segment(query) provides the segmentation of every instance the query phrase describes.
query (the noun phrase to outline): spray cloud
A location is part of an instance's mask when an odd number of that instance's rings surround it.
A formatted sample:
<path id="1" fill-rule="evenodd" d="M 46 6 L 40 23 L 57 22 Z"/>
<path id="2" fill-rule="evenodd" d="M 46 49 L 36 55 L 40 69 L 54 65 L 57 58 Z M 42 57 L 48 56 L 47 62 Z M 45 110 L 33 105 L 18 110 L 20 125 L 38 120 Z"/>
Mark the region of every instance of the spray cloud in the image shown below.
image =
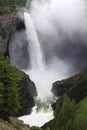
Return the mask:
<path id="1" fill-rule="evenodd" d="M 63 60 L 65 62 L 69 65 L 72 65 L 75 70 L 78 69 L 78 71 L 84 68 L 86 68 L 87 64 L 86 60 L 87 58 L 87 37 L 86 39 L 87 31 L 87 25 L 86 27 L 87 19 L 87 15 L 86 10 L 87 10 L 86 6 L 87 2 L 83 0 L 36 0 L 38 1 L 35 0 L 31 1 L 31 9 L 30 13 L 37 31 L 39 40 L 41 44 L 45 59 L 48 63 L 52 58 L 56 57 L 59 59 Z M 85 49 L 85 53 L 84 51 Z"/>

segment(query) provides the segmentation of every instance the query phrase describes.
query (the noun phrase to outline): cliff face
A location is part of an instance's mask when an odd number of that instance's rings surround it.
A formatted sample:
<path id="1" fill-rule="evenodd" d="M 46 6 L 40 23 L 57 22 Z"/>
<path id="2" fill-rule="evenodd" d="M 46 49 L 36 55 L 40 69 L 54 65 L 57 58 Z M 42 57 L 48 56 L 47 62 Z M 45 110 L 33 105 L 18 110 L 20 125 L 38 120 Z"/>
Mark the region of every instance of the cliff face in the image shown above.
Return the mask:
<path id="1" fill-rule="evenodd" d="M 60 96 L 58 97 L 65 95 L 63 94 L 67 94 L 70 98 L 73 98 L 78 102 L 82 99 L 87 96 L 87 71 L 83 71 L 85 72 L 82 72 L 70 78 L 60 81 L 58 81 L 53 84 L 52 91 L 56 96 Z"/>
<path id="2" fill-rule="evenodd" d="M 11 34 L 15 31 L 17 27 L 20 22 L 20 19 L 18 18 L 17 11 L 15 10 L 11 10 L 13 11 L 10 11 L 6 13 L 5 13 L 2 15 L 0 15 L 0 54 L 2 54 L 2 55 L 6 53 L 7 49 L 7 45 L 9 40 L 10 33 Z"/>
<path id="3" fill-rule="evenodd" d="M 23 77 L 20 83 L 19 84 L 20 91 L 21 103 L 21 107 L 19 112 L 18 115 L 19 116 L 25 115 L 30 113 L 32 109 L 33 106 L 35 105 L 33 97 L 37 96 L 35 84 L 30 80 L 29 76 L 21 72 L 21 73 L 23 76 Z"/>

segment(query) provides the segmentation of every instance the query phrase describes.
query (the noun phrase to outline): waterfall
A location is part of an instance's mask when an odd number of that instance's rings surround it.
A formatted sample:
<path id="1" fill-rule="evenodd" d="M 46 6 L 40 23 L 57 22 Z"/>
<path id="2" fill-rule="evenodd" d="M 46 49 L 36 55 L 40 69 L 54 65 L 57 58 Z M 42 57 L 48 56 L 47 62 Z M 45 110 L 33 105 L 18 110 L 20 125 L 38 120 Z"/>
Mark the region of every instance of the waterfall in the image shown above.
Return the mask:
<path id="1" fill-rule="evenodd" d="M 40 42 L 39 42 L 37 34 L 31 17 L 29 13 L 28 12 L 24 12 L 24 19 L 26 30 L 27 39 L 28 43 L 28 48 L 30 59 L 31 69 L 25 70 L 26 75 L 27 73 L 34 82 L 36 86 L 37 91 L 37 95 L 38 95 L 35 99 L 36 106 L 32 109 L 32 111 L 31 115 L 24 116 L 19 118 L 19 119 L 23 120 L 23 121 L 31 126 L 33 125 L 37 126 L 41 126 L 45 124 L 47 122 L 53 119 L 54 118 L 53 113 L 53 111 L 51 107 L 51 103 L 55 101 L 55 99 L 51 91 L 52 85 L 52 83 L 58 80 L 59 79 L 61 79 L 61 75 L 63 78 L 63 74 L 62 76 L 61 73 L 57 73 L 56 69 L 58 67 L 60 71 L 62 66 L 62 70 L 65 68 L 61 65 L 64 63 L 59 60 L 58 59 L 58 64 L 55 57 L 48 67 L 44 64 L 42 51 L 41 50 Z M 55 65 L 55 60 L 56 62 L 57 67 Z"/>
<path id="2" fill-rule="evenodd" d="M 24 12 L 24 17 L 26 29 L 27 38 L 29 45 L 29 49 L 30 61 L 32 69 L 39 69 L 43 67 L 42 54 L 39 41 L 38 40 L 36 32 L 31 18 L 29 13 Z"/>
<path id="3" fill-rule="evenodd" d="M 47 100 L 50 100 L 49 103 L 53 97 L 53 94 L 51 93 L 52 81 L 53 81 L 52 78 L 54 77 L 50 76 L 53 74 L 52 73 L 48 73 L 48 70 L 47 70 L 43 60 L 43 56 L 40 45 L 37 35 L 34 25 L 32 21 L 32 19 L 29 13 L 25 12 L 24 13 L 24 19 L 26 28 L 26 32 L 28 43 L 29 53 L 31 66 L 31 70 L 26 70 L 26 73 L 29 74 L 29 75 L 34 82 L 35 82 L 37 90 L 38 96 L 37 98 L 39 98 L 37 99 L 42 101 L 40 102 L 47 102 Z M 48 79 L 51 81 L 50 83 L 48 80 Z M 44 95 L 45 93 L 45 97 Z"/>

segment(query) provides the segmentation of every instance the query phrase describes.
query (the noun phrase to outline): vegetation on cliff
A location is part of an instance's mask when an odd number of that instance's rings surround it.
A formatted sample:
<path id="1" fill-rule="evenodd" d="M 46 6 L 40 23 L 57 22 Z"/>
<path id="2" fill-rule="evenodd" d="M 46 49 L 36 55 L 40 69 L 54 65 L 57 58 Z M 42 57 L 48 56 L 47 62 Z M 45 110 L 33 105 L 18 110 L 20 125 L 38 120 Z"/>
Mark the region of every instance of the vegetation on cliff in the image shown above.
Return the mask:
<path id="1" fill-rule="evenodd" d="M 0 118 L 2 118 L 6 120 L 11 116 L 21 115 L 26 113 L 26 110 L 28 114 L 29 113 L 31 109 L 34 105 L 34 101 L 29 92 L 28 93 L 25 87 L 24 84 L 26 84 L 27 81 L 25 81 L 30 79 L 27 78 L 26 80 L 26 75 L 22 72 L 17 69 L 15 69 L 17 68 L 9 63 L 9 59 L 8 58 L 0 57 Z M 33 84 L 32 82 L 31 86 Z M 23 112 L 24 110 L 25 112 L 25 113 Z M 30 80 L 29 82 L 31 82 Z"/>
<path id="2" fill-rule="evenodd" d="M 0 15 L 4 13 L 6 13 L 10 11 L 12 11 L 17 7 L 24 7 L 26 4 L 27 0 L 0 0 Z"/>
<path id="3" fill-rule="evenodd" d="M 10 116 L 17 114 L 18 111 L 20 107 L 19 97 L 17 84 L 21 79 L 21 78 L 16 70 L 16 68 L 10 64 L 9 65 L 9 60 L 7 59 L 3 59 L 5 58 L 0 57 L 0 117 L 6 119 Z"/>
<path id="4" fill-rule="evenodd" d="M 12 6 L 10 5 L 15 6 L 13 5 L 17 6 L 16 5 L 22 6 L 26 6 L 25 5 L 27 1 L 28 0 L 0 0 L 0 6 L 8 6 L 8 5 Z"/>

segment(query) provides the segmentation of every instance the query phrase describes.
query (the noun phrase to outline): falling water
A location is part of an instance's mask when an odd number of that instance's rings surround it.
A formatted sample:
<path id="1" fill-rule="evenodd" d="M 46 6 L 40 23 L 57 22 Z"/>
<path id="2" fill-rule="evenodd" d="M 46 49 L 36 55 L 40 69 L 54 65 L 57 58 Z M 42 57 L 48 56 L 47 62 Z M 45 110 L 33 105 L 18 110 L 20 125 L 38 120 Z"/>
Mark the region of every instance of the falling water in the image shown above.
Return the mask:
<path id="1" fill-rule="evenodd" d="M 30 61 L 32 69 L 38 69 L 39 67 L 39 69 L 43 67 L 42 55 L 40 46 L 37 36 L 33 23 L 29 13 L 24 12 L 25 23 L 26 29 L 27 39 L 29 43 L 29 49 Z"/>
<path id="2" fill-rule="evenodd" d="M 27 70 L 26 73 L 30 75 L 31 79 L 35 82 L 37 90 L 38 95 L 38 99 L 42 101 L 43 102 L 48 102 L 45 100 L 49 100 L 49 96 L 52 100 L 53 96 L 53 95 L 50 90 L 51 89 L 52 81 L 53 81 L 52 78 L 53 78 L 51 75 L 51 80 L 50 78 L 51 72 L 49 75 L 48 73 L 43 60 L 43 56 L 41 50 L 40 44 L 35 30 L 34 25 L 31 18 L 29 13 L 24 12 L 24 16 L 26 29 L 26 33 L 28 42 L 29 50 L 30 60 L 31 66 L 31 70 Z M 48 79 L 50 79 L 51 82 L 48 82 Z M 47 92 L 47 86 L 49 90 Z M 45 93 L 45 97 L 44 95 Z"/>

